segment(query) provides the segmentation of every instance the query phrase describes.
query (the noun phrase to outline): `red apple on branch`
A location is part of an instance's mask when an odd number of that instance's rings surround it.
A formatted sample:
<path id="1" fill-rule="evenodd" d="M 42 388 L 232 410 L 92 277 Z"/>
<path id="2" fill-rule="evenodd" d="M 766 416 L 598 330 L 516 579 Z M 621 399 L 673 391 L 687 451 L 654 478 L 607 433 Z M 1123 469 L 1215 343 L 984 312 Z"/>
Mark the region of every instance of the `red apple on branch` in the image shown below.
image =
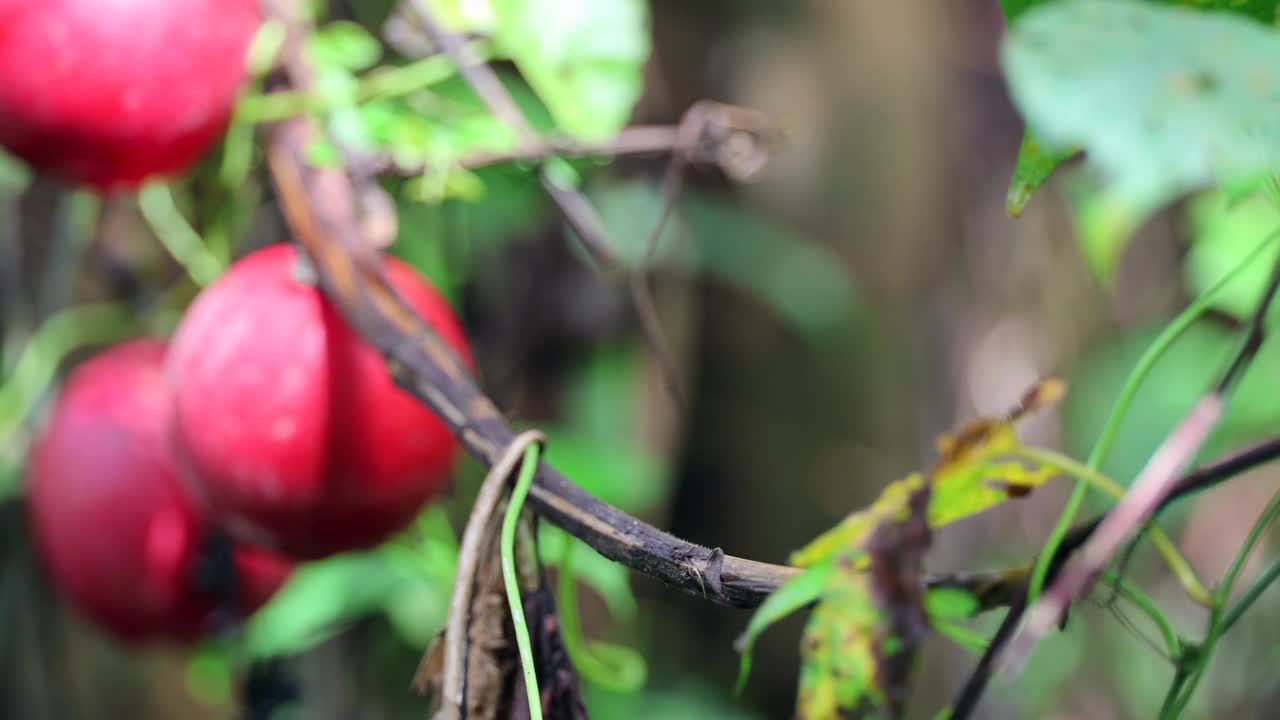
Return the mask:
<path id="1" fill-rule="evenodd" d="M 265 550 L 232 546 L 229 566 L 235 577 L 221 584 L 230 591 L 222 595 L 199 581 L 212 529 L 178 480 L 168 435 L 173 398 L 163 372 L 164 343 L 148 339 L 121 344 L 80 365 L 69 377 L 48 422 L 35 441 L 28 465 L 29 510 L 38 551 L 55 587 L 89 618 L 124 640 L 189 640 L 211 629 L 228 615 L 244 617 L 266 602 L 288 575 L 289 563 Z"/>
<path id="2" fill-rule="evenodd" d="M 167 366 L 176 391 L 175 444 L 187 480 L 233 535 L 306 559 L 372 546 L 408 524 L 426 502 L 444 491 L 459 446 L 443 422 L 394 382 L 379 351 L 359 337 L 318 289 L 299 277 L 299 251 L 281 243 L 242 258 L 195 300 L 177 329 Z M 444 298 L 408 265 L 387 257 L 384 268 L 391 283 L 430 326 L 469 364 L 470 356 L 464 333 Z"/>
<path id="3" fill-rule="evenodd" d="M 259 0 L 0 0 L 0 144 L 42 171 L 104 190 L 132 187 L 148 177 L 180 174 L 196 161 L 224 131 L 245 72 L 246 52 L 260 22 Z"/>

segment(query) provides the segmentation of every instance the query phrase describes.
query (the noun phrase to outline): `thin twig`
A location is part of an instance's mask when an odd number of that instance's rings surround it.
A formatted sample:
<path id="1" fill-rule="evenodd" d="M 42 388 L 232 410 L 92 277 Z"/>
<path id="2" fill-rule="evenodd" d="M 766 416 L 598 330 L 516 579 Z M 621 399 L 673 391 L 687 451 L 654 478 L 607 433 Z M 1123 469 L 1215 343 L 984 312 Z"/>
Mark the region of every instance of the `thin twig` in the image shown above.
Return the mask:
<path id="1" fill-rule="evenodd" d="M 492 115 L 516 133 L 521 142 L 530 142 L 537 138 L 527 119 L 494 71 L 490 68 L 461 35 L 451 32 L 438 19 L 426 0 L 410 0 L 409 6 L 428 39 L 443 51 L 454 63 L 459 73 L 471 88 L 475 91 Z"/>
<path id="2" fill-rule="evenodd" d="M 1280 458 L 1280 434 L 1248 447 L 1227 454 L 1184 475 L 1156 511 L 1161 511 L 1177 501 L 1215 486 L 1242 473 Z M 965 720 L 971 717 L 993 673 L 996 661 L 1026 613 L 1027 587 L 1023 585 L 1006 598 L 1008 610 L 986 650 L 960 690 L 952 706 L 952 720 Z M 1105 513 L 1075 527 L 1064 538 L 1048 565 L 1047 581 L 1053 582 L 1070 556 L 1090 538 L 1105 518 Z"/>
<path id="3" fill-rule="evenodd" d="M 410 5 L 429 40 L 440 48 L 456 65 L 459 73 L 493 116 L 515 133 L 519 144 L 534 147 L 545 145 L 545 141 L 541 139 L 493 69 L 469 51 L 461 36 L 447 29 L 435 15 L 426 0 L 411 0 Z M 613 252 L 607 240 L 603 222 L 594 208 L 577 189 L 558 183 L 542 168 L 541 176 L 544 188 L 596 260 L 613 265 Z"/>
<path id="4" fill-rule="evenodd" d="M 661 187 L 662 206 L 657 219 L 648 236 L 641 256 L 628 276 L 628 286 L 634 307 L 645 335 L 648 339 L 659 362 L 663 364 L 663 373 L 669 393 L 679 406 L 687 408 L 687 398 L 674 363 L 674 357 L 661 324 L 661 320 L 646 267 L 655 254 L 662 235 L 668 224 L 684 185 L 685 175 L 691 157 L 709 121 L 711 103 L 697 103 L 686 112 L 678 128 L 672 152 L 665 171 Z"/>
<path id="5" fill-rule="evenodd" d="M 1251 362 L 1262 345 L 1265 337 L 1264 327 L 1267 314 L 1280 286 L 1280 259 L 1275 264 L 1261 300 L 1251 318 L 1249 329 L 1243 346 L 1236 356 L 1232 364 L 1224 374 L 1216 389 L 1217 394 L 1225 395 L 1232 385 L 1239 377 L 1247 365 Z"/>
<path id="6" fill-rule="evenodd" d="M 673 152 L 678 145 L 679 127 L 664 125 L 637 125 L 622 129 L 617 135 L 607 141 L 595 143 L 584 143 L 566 139 L 551 138 L 521 145 L 510 151 L 477 153 L 466 156 L 458 162 L 463 168 L 470 169 L 508 163 L 539 163 L 555 157 L 614 158 L 625 156 L 659 155 Z M 420 174 L 422 169 L 418 168 L 411 174 Z"/>
<path id="7" fill-rule="evenodd" d="M 538 135 L 494 71 L 469 51 L 462 37 L 446 28 L 435 15 L 425 0 L 411 0 L 410 7 L 427 38 L 455 62 L 462 76 L 493 115 L 514 132 L 520 145 L 539 151 L 552 145 Z M 645 260 L 651 255 L 671 213 L 682 184 L 685 167 L 697 149 L 699 142 L 714 119 L 727 123 L 736 121 L 753 132 L 725 132 L 727 138 L 758 137 L 764 125 L 757 114 L 705 101 L 689 109 L 676 134 L 672 155 L 663 184 L 664 207 L 648 241 Z M 597 211 L 577 187 L 561 181 L 544 162 L 554 158 L 547 156 L 540 161 L 539 173 L 541 184 L 595 262 L 606 269 L 618 266 L 614 246 Z M 642 332 L 658 360 L 667 388 L 679 406 L 687 405 L 671 349 L 661 324 L 650 288 L 640 271 L 632 271 L 628 284 Z M 740 159 L 723 149 L 734 144 L 726 141 L 717 150 L 717 160 L 733 175 Z M 668 143 L 670 137 L 646 138 Z M 760 145 L 752 141 L 749 146 L 758 150 Z"/>
<path id="8" fill-rule="evenodd" d="M 1111 559 L 1124 542 L 1145 524 L 1174 486 L 1180 470 L 1194 457 L 1223 414 L 1223 398 L 1216 390 L 1204 397 L 1157 450 L 1125 496 L 1107 515 L 1073 562 L 1069 562 L 1061 574 L 1030 610 L 1023 627 L 1012 639 L 1006 654 L 1006 667 L 1016 672 L 1036 643 L 1059 622 L 1068 605 L 1083 592 L 1091 580 Z"/>

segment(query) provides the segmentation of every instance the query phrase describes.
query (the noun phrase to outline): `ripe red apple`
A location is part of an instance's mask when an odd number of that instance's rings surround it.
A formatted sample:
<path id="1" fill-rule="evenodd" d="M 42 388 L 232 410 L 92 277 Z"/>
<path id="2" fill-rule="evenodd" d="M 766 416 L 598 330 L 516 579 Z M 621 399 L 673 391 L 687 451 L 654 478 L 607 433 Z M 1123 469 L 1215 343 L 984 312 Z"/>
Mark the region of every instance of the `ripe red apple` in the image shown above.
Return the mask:
<path id="1" fill-rule="evenodd" d="M 288 575 L 289 564 L 269 551 L 243 546 L 233 548 L 230 560 L 237 574 L 228 599 L 198 581 L 211 528 L 178 480 L 168 435 L 173 398 L 163 372 L 164 342 L 148 339 L 118 345 L 85 362 L 71 374 L 49 420 L 34 444 L 28 467 L 29 510 L 37 549 L 56 588 L 87 616 L 124 640 L 190 640 L 213 627 L 228 612 L 243 617 L 265 603 Z"/>
<path id="2" fill-rule="evenodd" d="M 43 171 L 105 190 L 130 187 L 151 176 L 180 174 L 196 161 L 224 131 L 245 70 L 246 53 L 260 20 L 259 0 L 0 0 L 0 144 Z"/>
<path id="3" fill-rule="evenodd" d="M 361 339 L 315 286 L 299 280 L 299 253 L 293 246 L 280 243 L 242 258 L 196 299 L 177 328 L 167 365 L 176 393 L 175 444 L 186 478 L 233 535 L 306 559 L 372 546 L 406 525 L 429 499 L 444 491 L 458 445 L 442 421 L 394 383 L 378 350 Z M 388 257 L 384 266 L 390 281 L 409 303 L 467 363 L 471 362 L 465 336 L 447 303 L 426 280 L 401 261 Z"/>

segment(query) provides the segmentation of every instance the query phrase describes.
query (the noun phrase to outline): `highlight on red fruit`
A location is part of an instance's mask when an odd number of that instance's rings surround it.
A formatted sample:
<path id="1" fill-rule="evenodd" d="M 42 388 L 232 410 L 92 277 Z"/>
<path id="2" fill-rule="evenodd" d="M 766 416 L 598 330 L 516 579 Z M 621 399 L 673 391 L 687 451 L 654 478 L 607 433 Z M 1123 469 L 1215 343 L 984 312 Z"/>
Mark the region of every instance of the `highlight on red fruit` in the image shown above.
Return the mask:
<path id="1" fill-rule="evenodd" d="M 245 73 L 246 52 L 260 22 L 259 0 L 0 0 L 0 143 L 39 170 L 104 190 L 132 187 L 148 177 L 180 174 L 193 164 L 224 132 Z"/>
<path id="2" fill-rule="evenodd" d="M 245 617 L 266 602 L 287 577 L 290 564 L 271 552 L 245 546 L 232 546 L 228 564 L 233 574 L 222 593 L 199 578 L 209 572 L 206 554 L 212 529 L 178 479 L 168 434 L 173 398 L 162 369 L 166 345 L 161 340 L 147 339 L 116 345 L 84 363 L 71 373 L 48 421 L 34 443 L 28 466 L 28 507 L 37 550 L 56 589 L 90 619 L 123 640 L 191 640 L 230 617 Z"/>
<path id="3" fill-rule="evenodd" d="M 301 278 L 298 250 L 280 243 L 242 258 L 194 301 L 176 331 L 167 365 L 176 392 L 175 443 L 184 478 L 233 535 L 306 559 L 373 546 L 408 524 L 426 502 L 444 491 L 459 446 L 443 422 L 408 393 L 395 385 L 379 352 L 358 336 L 318 289 Z M 384 268 L 390 282 L 427 323 L 469 364 L 471 359 L 464 333 L 445 299 L 423 278 L 401 260 L 386 258 Z"/>

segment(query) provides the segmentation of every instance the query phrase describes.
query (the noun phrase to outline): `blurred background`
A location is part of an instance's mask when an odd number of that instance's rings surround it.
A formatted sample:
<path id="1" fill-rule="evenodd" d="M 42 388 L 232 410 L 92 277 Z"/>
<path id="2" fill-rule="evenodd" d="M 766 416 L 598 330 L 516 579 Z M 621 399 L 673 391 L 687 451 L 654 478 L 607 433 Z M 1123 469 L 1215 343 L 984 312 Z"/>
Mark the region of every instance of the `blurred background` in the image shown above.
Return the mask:
<path id="1" fill-rule="evenodd" d="M 1004 22 L 995 0 L 890 3 L 654 0 L 651 5 L 652 50 L 634 123 L 672 124 L 697 100 L 711 99 L 761 110 L 786 136 L 753 182 L 737 184 L 714 172 L 693 170 L 651 267 L 654 292 L 688 405 L 673 403 L 636 321 L 624 280 L 594 271 L 526 166 L 478 170 L 484 191 L 422 199 L 422 188 L 388 181 L 401 215 L 397 252 L 435 278 L 466 320 L 483 386 L 517 425 L 547 428 L 552 463 L 602 498 L 688 540 L 773 563 L 873 498 L 884 485 L 932 462 L 934 436 L 971 416 L 1004 412 L 1034 380 L 1055 373 L 1071 382 L 1067 401 L 1022 427 L 1024 439 L 1084 457 L 1126 374 L 1154 335 L 1214 273 L 1257 241 L 1269 206 L 1197 197 L 1144 225 L 1109 287 L 1094 280 L 1081 253 L 1060 178 L 1048 183 L 1017 221 L 1005 213 L 1005 197 L 1022 130 L 996 62 Z M 426 703 L 406 690 L 419 656 L 442 622 L 452 570 L 452 543 L 483 471 L 470 459 L 459 469 L 454 496 L 429 512 L 396 548 L 323 560 L 303 569 L 239 639 L 183 648 L 124 649 L 83 622 L 49 591 L 25 530 L 21 494 L 24 450 L 62 374 L 108 334 L 168 333 L 196 289 L 169 258 L 131 194 L 98 199 L 28 173 L 10 160 L 0 186 L 0 371 L 0 488 L 0 716 L 18 718 L 222 718 L 236 715 L 234 670 L 245 656 L 282 658 L 302 701 L 278 716 L 323 720 L 423 717 Z M 791 618 L 764 635 L 746 694 L 731 695 L 738 657 L 731 646 L 751 615 L 686 596 L 579 549 L 574 556 L 585 635 L 633 649 L 647 665 L 642 687 L 621 692 L 587 683 L 589 707 L 600 718 L 786 717 L 793 707 L 802 617 Z M 997 680 L 980 717 L 1107 718 L 1151 717 L 1173 673 L 1153 631 L 1096 592 L 1061 633 L 1042 643 L 1021 676 Z M 1215 376 L 1248 303 L 1223 304 L 1178 344 L 1144 387 L 1104 471 L 1124 483 Z M 254 156 L 239 184 L 220 181 L 224 157 L 253 133 L 242 126 L 173 193 L 196 230 L 234 256 L 286 237 L 259 157 Z M 1192 712 L 1195 717 L 1263 717 L 1280 692 L 1280 594 L 1270 592 L 1224 641 Z M 1057 516 L 1068 487 L 1064 481 L 938 533 L 928 561 L 933 571 L 996 569 L 1030 560 Z M 1165 523 L 1203 578 L 1219 578 L 1278 478 L 1264 469 L 1168 512 Z M 619 247 L 640 247 L 661 210 L 662 157 L 580 165 L 586 189 Z M 1213 445 L 1218 452 L 1280 429 L 1274 386 L 1280 348 L 1265 348 Z M 918 661 L 910 716 L 928 719 L 944 706 L 977 658 L 972 652 L 934 636 Z M 35 332 L 68 307 L 91 302 L 122 303 L 136 321 L 131 327 L 86 329 L 67 321 L 34 372 L 14 373 Z M 1145 545 L 1126 571 L 1193 637 L 1204 621 Z M 391 3 L 338 0 L 328 12 L 377 30 Z M 548 529 L 542 551 L 554 565 L 566 539 Z M 1274 551 L 1266 546 L 1245 568 L 1243 587 Z M 997 614 L 973 624 L 988 633 Z"/>

